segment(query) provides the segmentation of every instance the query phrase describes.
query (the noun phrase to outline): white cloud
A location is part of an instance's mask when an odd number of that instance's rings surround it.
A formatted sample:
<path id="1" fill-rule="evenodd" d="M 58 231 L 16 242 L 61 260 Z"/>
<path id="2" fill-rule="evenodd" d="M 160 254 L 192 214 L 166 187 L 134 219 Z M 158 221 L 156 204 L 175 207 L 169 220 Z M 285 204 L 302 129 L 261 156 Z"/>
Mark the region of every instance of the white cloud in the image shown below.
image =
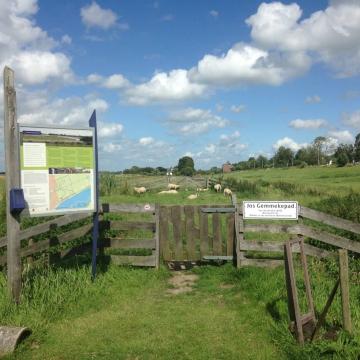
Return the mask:
<path id="1" fill-rule="evenodd" d="M 46 95 L 46 91 L 28 93 L 19 91 L 18 94 L 19 114 L 18 119 L 19 123 L 26 124 L 64 125 L 67 126 L 87 126 L 89 118 L 93 110 L 96 109 L 98 114 L 104 113 L 109 107 L 108 103 L 104 100 L 100 98 L 96 98 L 92 96 L 88 96 L 84 98 L 79 97 L 57 98 L 50 100 Z"/>
<path id="2" fill-rule="evenodd" d="M 151 137 L 143 137 L 139 139 L 139 144 L 140 144 L 144 146 L 150 145 L 154 143 L 155 140 Z"/>
<path id="3" fill-rule="evenodd" d="M 110 9 L 106 9 L 102 8 L 94 1 L 92 3 L 81 8 L 80 12 L 82 23 L 89 28 L 94 27 L 100 28 L 106 30 L 112 27 L 117 26 L 117 21 L 118 17 L 116 13 Z"/>
<path id="4" fill-rule="evenodd" d="M 292 150 L 296 152 L 297 151 L 301 148 L 306 147 L 308 144 L 305 143 L 301 144 L 298 143 L 292 139 L 288 137 L 283 137 L 285 138 L 280 139 L 274 144 L 273 145 L 273 149 L 276 150 L 277 150 L 282 146 L 286 148 L 290 148 Z"/>
<path id="5" fill-rule="evenodd" d="M 196 108 L 186 108 L 186 109 L 175 111 L 170 114 L 167 119 L 165 123 L 177 134 L 186 136 L 202 134 L 210 131 L 215 128 L 223 128 L 227 126 L 230 122 L 226 119 L 214 114 L 209 110 L 200 109 Z"/>
<path id="6" fill-rule="evenodd" d="M 358 110 L 351 113 L 344 113 L 342 116 L 342 122 L 346 125 L 354 128 L 358 130 L 360 130 L 360 110 Z"/>
<path id="7" fill-rule="evenodd" d="M 215 10 L 211 10 L 209 13 L 212 17 L 217 18 L 219 16 L 219 12 Z"/>
<path id="8" fill-rule="evenodd" d="M 66 44 L 68 45 L 72 43 L 72 38 L 68 35 L 66 34 L 62 36 L 61 39 L 61 43 Z"/>
<path id="9" fill-rule="evenodd" d="M 48 80 L 53 79 L 59 79 L 61 78 L 65 81 L 70 81 L 73 75 L 70 69 L 70 59 L 65 55 L 61 53 L 57 53 L 36 51 L 22 51 L 8 59 L 8 63 L 15 71 L 18 78 L 25 83 L 33 85 L 43 83 Z"/>
<path id="10" fill-rule="evenodd" d="M 321 100 L 320 96 L 316 95 L 312 95 L 314 96 L 310 96 L 306 97 L 305 102 L 305 103 L 309 104 L 320 103 L 321 101 Z"/>
<path id="11" fill-rule="evenodd" d="M 345 143 L 349 144 L 354 143 L 354 136 L 347 130 L 332 130 L 334 131 L 329 131 L 328 134 L 331 137 L 336 139 L 340 143 Z"/>
<path id="12" fill-rule="evenodd" d="M 358 36 L 360 29 L 360 2 L 352 0 L 343 0 L 341 1 L 331 1 L 329 6 L 324 10 L 314 12 L 307 18 L 300 20 L 302 16 L 302 9 L 295 3 L 287 5 L 280 2 L 262 3 L 255 14 L 249 17 L 246 22 L 252 27 L 251 34 L 254 41 L 265 49 L 275 49 L 287 52 L 315 52 L 315 59 L 323 62 L 331 66 L 337 71 L 339 76 L 350 76 L 360 73 L 360 44 L 358 40 Z"/>
<path id="13" fill-rule="evenodd" d="M 230 109 L 231 111 L 235 113 L 239 113 L 243 112 L 246 108 L 246 106 L 244 105 L 232 105 Z"/>
<path id="14" fill-rule="evenodd" d="M 91 73 L 93 74 L 88 75 L 86 79 L 89 84 L 98 84 L 103 81 L 104 77 L 96 73 Z"/>
<path id="15" fill-rule="evenodd" d="M 279 54 L 269 52 L 257 47 L 243 43 L 237 43 L 227 53 L 220 56 L 210 55 L 206 55 L 198 62 L 197 66 L 190 70 L 189 75 L 192 81 L 215 86 L 238 86 L 252 84 L 280 85 L 291 77 L 297 76 L 307 71 L 310 65 L 310 59 L 306 54 L 299 52 Z"/>
<path id="16" fill-rule="evenodd" d="M 206 86 L 190 82 L 187 71 L 182 69 L 176 69 L 178 70 L 173 70 L 168 73 L 163 72 L 155 74 L 148 82 L 131 87 L 125 91 L 125 97 L 130 104 L 137 105 L 146 105 L 155 102 L 157 103 L 162 102 L 180 101 L 190 99 L 201 96 L 205 93 Z"/>
<path id="17" fill-rule="evenodd" d="M 58 45 L 58 42 L 48 35 L 46 31 L 37 26 L 34 17 L 38 10 L 37 1 L 33 0 L 22 1 L 16 0 L 0 1 L 0 69 L 7 65 L 14 69 L 17 83 L 28 84 L 39 84 L 51 80 L 71 81 L 73 76 L 70 66 L 70 58 L 63 53 L 51 51 Z"/>
<path id="18" fill-rule="evenodd" d="M 108 138 L 115 137 L 123 132 L 123 125 L 118 123 L 111 123 L 99 122 L 98 127 L 98 134 L 100 138 Z"/>
<path id="19" fill-rule="evenodd" d="M 296 129 L 317 129 L 322 128 L 327 126 L 327 121 L 323 119 L 311 119 L 307 120 L 299 119 L 295 119 L 290 122 L 290 126 Z"/>
<path id="20" fill-rule="evenodd" d="M 120 74 L 114 74 L 106 78 L 102 84 L 103 87 L 110 89 L 121 89 L 127 87 L 129 84 L 128 80 L 122 75 Z"/>

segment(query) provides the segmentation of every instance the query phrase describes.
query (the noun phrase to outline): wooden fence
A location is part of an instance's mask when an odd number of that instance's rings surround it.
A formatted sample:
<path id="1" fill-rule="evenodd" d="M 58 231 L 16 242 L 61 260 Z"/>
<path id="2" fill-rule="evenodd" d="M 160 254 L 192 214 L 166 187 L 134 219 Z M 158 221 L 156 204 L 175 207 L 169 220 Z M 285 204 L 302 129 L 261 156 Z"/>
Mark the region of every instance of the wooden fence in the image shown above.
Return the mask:
<path id="1" fill-rule="evenodd" d="M 300 205 L 300 216 L 298 221 L 264 223 L 244 220 L 242 216 L 242 207 L 234 201 L 234 205 L 161 206 L 150 204 L 103 204 L 100 219 L 101 236 L 98 247 L 107 254 L 114 263 L 158 267 L 161 259 L 168 261 L 235 260 L 238 266 L 275 266 L 283 264 L 282 255 L 284 241 L 299 237 L 311 240 L 304 244 L 305 254 L 321 258 L 328 256 L 333 252 L 321 248 L 321 243 L 348 250 L 355 253 L 360 253 L 360 242 L 338 234 L 335 229 L 343 230 L 342 234 L 360 234 L 360 224 L 329 215 Z M 92 223 L 87 213 L 62 216 L 20 231 L 19 236 L 21 243 L 21 257 L 26 258 L 31 262 L 43 253 L 49 253 L 61 258 L 69 257 L 81 250 L 90 250 Z M 0 265 L 6 265 L 6 237 L 0 239 Z M 275 234 L 283 234 L 280 240 L 264 240 L 264 235 Z M 294 246 L 294 252 L 300 252 L 299 248 Z"/>
<path id="2" fill-rule="evenodd" d="M 130 264 L 136 266 L 159 266 L 159 240 L 158 236 L 159 222 L 159 213 L 158 206 L 151 204 L 142 205 L 132 204 L 115 205 L 111 204 L 103 204 L 100 219 L 101 235 L 98 248 L 107 250 L 112 261 L 117 264 Z M 46 260 L 50 263 L 73 255 L 80 252 L 90 251 L 91 234 L 92 226 L 91 219 L 88 214 L 75 214 L 62 216 L 20 231 L 19 236 L 21 243 L 20 255 L 22 259 L 26 258 L 29 263 L 33 263 L 41 254 L 46 254 Z M 111 254 L 112 250 L 120 251 L 125 249 L 132 250 L 137 249 L 150 250 L 151 254 L 139 255 L 131 255 Z M 7 243 L 5 236 L 0 241 L 0 266 L 6 265 L 7 259 L 6 249 Z M 152 217 L 152 221 L 132 221 L 127 219 L 129 214 L 147 214 Z M 139 231 L 143 234 L 150 234 L 149 238 L 129 238 L 129 234 Z M 116 219 L 117 215 L 126 219 Z M 75 246 L 73 242 L 80 239 Z M 108 213 L 112 218 L 107 218 Z M 66 229 L 71 225 L 71 230 Z"/>

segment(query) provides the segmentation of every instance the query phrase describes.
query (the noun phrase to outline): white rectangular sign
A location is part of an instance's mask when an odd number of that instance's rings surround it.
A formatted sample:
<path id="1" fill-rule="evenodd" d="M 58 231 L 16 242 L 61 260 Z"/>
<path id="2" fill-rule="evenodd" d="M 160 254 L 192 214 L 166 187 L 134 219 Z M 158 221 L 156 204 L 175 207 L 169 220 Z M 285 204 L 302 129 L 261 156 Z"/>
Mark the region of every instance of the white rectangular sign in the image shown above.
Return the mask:
<path id="1" fill-rule="evenodd" d="M 243 219 L 273 219 L 294 220 L 298 219 L 298 201 L 243 201 Z"/>

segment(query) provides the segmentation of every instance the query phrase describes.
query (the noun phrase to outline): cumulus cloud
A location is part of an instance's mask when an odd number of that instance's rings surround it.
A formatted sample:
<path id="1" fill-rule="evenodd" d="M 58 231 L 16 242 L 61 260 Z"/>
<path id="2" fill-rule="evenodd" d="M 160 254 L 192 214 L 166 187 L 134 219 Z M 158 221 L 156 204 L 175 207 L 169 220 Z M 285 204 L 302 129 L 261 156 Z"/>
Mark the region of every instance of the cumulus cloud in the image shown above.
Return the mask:
<path id="1" fill-rule="evenodd" d="M 342 116 L 342 121 L 345 125 L 349 126 L 358 130 L 360 130 L 360 110 L 358 110 L 351 113 L 344 113 Z"/>
<path id="2" fill-rule="evenodd" d="M 354 143 L 354 137 L 349 130 L 334 130 L 328 132 L 329 137 L 336 139 L 339 143 L 343 143 L 350 144 Z"/>
<path id="3" fill-rule="evenodd" d="M 197 66 L 190 70 L 189 75 L 192 81 L 217 86 L 236 86 L 256 84 L 279 85 L 290 78 L 303 73 L 308 70 L 310 63 L 310 58 L 304 53 L 272 53 L 255 46 L 244 43 L 237 43 L 227 53 L 220 56 L 210 55 L 206 55 L 198 62 Z"/>
<path id="4" fill-rule="evenodd" d="M 202 166 L 207 166 L 210 162 L 214 164 L 215 162 L 219 165 L 229 160 L 234 161 L 238 161 L 239 156 L 241 156 L 247 148 L 249 146 L 240 141 L 240 133 L 236 131 L 230 134 L 222 134 L 217 142 L 213 142 L 206 145 L 204 147 L 201 151 L 193 154 L 194 159 Z"/>
<path id="5" fill-rule="evenodd" d="M 329 6 L 324 10 L 314 12 L 307 18 L 300 20 L 302 16 L 302 11 L 298 4 L 294 3 L 287 5 L 280 2 L 262 3 L 255 14 L 249 17 L 246 21 L 251 28 L 251 35 L 254 41 L 265 49 L 276 49 L 287 52 L 314 52 L 317 60 L 326 63 L 335 69 L 339 76 L 350 76 L 360 73 L 360 45 L 358 39 L 360 28 L 360 2 L 351 0 L 343 0 L 341 1 L 331 1 Z"/>
<path id="6" fill-rule="evenodd" d="M 321 101 L 321 100 L 320 96 L 316 95 L 312 95 L 314 96 L 307 96 L 305 100 L 305 103 L 310 104 L 320 103 Z"/>
<path id="7" fill-rule="evenodd" d="M 100 138 L 108 138 L 115 137 L 119 135 L 123 132 L 123 125 L 118 123 L 111 123 L 99 122 L 98 125 L 98 134 Z"/>
<path id="8" fill-rule="evenodd" d="M 169 72 L 170 73 L 161 72 L 154 75 L 148 82 L 131 87 L 125 91 L 125 98 L 130 104 L 137 105 L 146 105 L 153 102 L 157 103 L 167 101 L 181 101 L 204 95 L 206 88 L 204 85 L 193 83 L 189 79 L 187 70 L 177 69 Z"/>
<path id="9" fill-rule="evenodd" d="M 70 81 L 73 76 L 70 66 L 70 58 L 63 53 L 52 51 L 59 43 L 48 35 L 46 31 L 37 26 L 34 17 L 38 10 L 37 0 L 18 1 L 14 0 L 0 1 L 0 67 L 3 68 L 6 64 L 15 70 L 17 81 L 26 85 L 40 84 L 50 80 Z"/>
<path id="10" fill-rule="evenodd" d="M 274 150 L 278 150 L 281 146 L 288 148 L 296 152 L 297 151 L 301 148 L 306 147 L 308 144 L 305 143 L 301 144 L 298 143 L 292 139 L 288 137 L 283 137 L 285 138 L 279 139 L 274 145 L 273 143 L 273 148 Z"/>
<path id="11" fill-rule="evenodd" d="M 140 144 L 144 146 L 150 145 L 154 143 L 155 140 L 151 137 L 143 137 L 139 139 L 139 144 Z"/>
<path id="12" fill-rule="evenodd" d="M 118 17 L 116 13 L 110 9 L 106 9 L 102 8 L 94 1 L 92 3 L 85 6 L 81 8 L 80 13 L 83 24 L 89 28 L 93 27 L 100 28 L 106 30 L 113 27 L 117 26 Z"/>
<path id="13" fill-rule="evenodd" d="M 130 82 L 121 74 L 113 74 L 107 77 L 105 77 L 96 73 L 92 73 L 87 76 L 86 81 L 87 83 L 110 89 L 123 89 L 129 86 Z"/>
<path id="14" fill-rule="evenodd" d="M 184 136 L 203 134 L 208 132 L 215 128 L 223 128 L 227 126 L 230 122 L 226 119 L 214 114 L 209 110 L 194 108 L 188 108 L 172 112 L 168 117 L 165 122 L 172 130 L 172 131 Z"/>
<path id="15" fill-rule="evenodd" d="M 62 36 L 61 39 L 61 43 L 69 45 L 72 43 L 72 38 L 68 35 L 66 34 Z"/>
<path id="16" fill-rule="evenodd" d="M 209 13 L 212 17 L 217 18 L 219 16 L 219 12 L 215 10 L 211 10 Z"/>
<path id="17" fill-rule="evenodd" d="M 230 109 L 232 112 L 236 113 L 240 113 L 244 111 L 245 111 L 246 107 L 245 105 L 232 105 Z"/>
<path id="18" fill-rule="evenodd" d="M 322 128 L 327 126 L 327 121 L 323 119 L 311 119 L 307 120 L 299 119 L 295 119 L 290 122 L 290 126 L 296 129 L 317 129 Z"/>

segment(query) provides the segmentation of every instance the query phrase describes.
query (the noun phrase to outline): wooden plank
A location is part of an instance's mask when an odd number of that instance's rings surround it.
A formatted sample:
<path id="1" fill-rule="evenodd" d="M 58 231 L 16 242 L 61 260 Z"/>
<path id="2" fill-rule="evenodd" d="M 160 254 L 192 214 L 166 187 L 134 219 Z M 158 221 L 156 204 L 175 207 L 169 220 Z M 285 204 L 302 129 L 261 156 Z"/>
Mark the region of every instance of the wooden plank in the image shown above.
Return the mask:
<path id="1" fill-rule="evenodd" d="M 341 249 L 338 251 L 339 255 L 339 262 L 340 284 L 341 294 L 343 325 L 344 330 L 352 334 L 351 314 L 350 310 L 349 289 L 348 261 L 348 254 L 347 250 Z"/>
<path id="2" fill-rule="evenodd" d="M 57 238 L 58 244 L 63 244 L 81 237 L 87 235 L 90 231 L 92 227 L 92 224 L 88 224 L 81 227 L 60 235 Z M 34 242 L 32 246 L 29 246 L 21 249 L 21 257 L 23 257 L 31 255 L 47 250 L 51 247 L 52 240 L 50 238 L 45 240 Z"/>
<path id="3" fill-rule="evenodd" d="M 164 260 L 170 260 L 171 258 L 170 253 L 170 249 L 169 242 L 170 244 L 169 233 L 169 218 L 168 213 L 170 208 L 169 208 L 165 206 L 160 206 L 160 226 L 159 231 L 160 251 L 161 255 Z"/>
<path id="4" fill-rule="evenodd" d="M 331 292 L 323 310 L 320 315 L 318 321 L 311 337 L 311 341 L 315 339 L 321 327 L 325 322 L 325 319 L 329 309 L 335 297 L 335 295 L 339 286 L 340 280 L 338 279 L 335 284 L 334 287 Z"/>
<path id="5" fill-rule="evenodd" d="M 194 225 L 194 207 L 192 206 L 184 206 L 185 220 L 186 243 L 187 251 L 187 260 L 196 260 L 196 251 L 194 235 L 193 229 Z"/>
<path id="6" fill-rule="evenodd" d="M 279 233 L 285 233 L 296 234 L 300 233 L 301 225 L 297 225 L 267 224 L 246 224 L 245 227 L 244 232 L 258 232 Z"/>
<path id="7" fill-rule="evenodd" d="M 209 254 L 209 248 L 208 229 L 208 215 L 205 213 L 201 211 L 199 217 L 200 215 L 200 253 L 201 257 L 202 257 Z"/>
<path id="8" fill-rule="evenodd" d="M 110 229 L 117 230 L 136 230 L 134 229 L 143 230 L 150 230 L 155 231 L 156 227 L 156 226 L 155 222 L 137 221 L 110 221 Z"/>
<path id="9" fill-rule="evenodd" d="M 61 227 L 76 221 L 84 219 L 90 216 L 89 215 L 89 214 L 80 213 L 82 214 L 77 214 L 65 215 L 49 221 L 42 223 L 21 231 L 19 234 L 20 241 L 21 240 L 36 236 L 44 233 L 50 231 L 53 226 Z"/>
<path id="10" fill-rule="evenodd" d="M 184 260 L 183 249 L 182 238 L 181 234 L 182 236 L 181 211 L 181 206 L 173 206 L 171 209 L 171 218 L 173 226 L 173 236 L 175 245 L 174 249 L 175 255 L 175 260 Z"/>
<path id="11" fill-rule="evenodd" d="M 200 230 L 196 225 L 196 219 L 199 219 L 200 217 L 200 206 L 194 206 L 194 210 L 193 227 L 192 232 L 193 230 L 193 236 L 195 255 L 194 260 L 196 260 L 196 261 L 201 259 L 200 252 Z M 198 220 L 198 223 L 200 223 L 200 220 Z"/>
<path id="12" fill-rule="evenodd" d="M 202 207 L 201 210 L 201 212 L 206 213 L 223 213 L 221 214 L 230 213 L 235 213 L 235 208 L 231 207 L 225 208 L 227 207 L 211 208 L 206 208 Z"/>
<path id="13" fill-rule="evenodd" d="M 160 208 L 159 204 L 156 204 L 155 207 L 155 222 L 156 226 L 155 231 L 155 265 L 156 269 L 159 269 L 160 265 L 160 242 L 159 238 L 160 226 Z"/>
<path id="14" fill-rule="evenodd" d="M 155 255 L 145 256 L 135 256 L 115 255 L 111 255 L 111 261 L 116 265 L 129 265 L 133 266 L 150 267 L 155 267 L 156 263 L 156 260 Z"/>
<path id="15" fill-rule="evenodd" d="M 202 259 L 207 260 L 216 260 L 227 261 L 231 261 L 233 260 L 233 256 L 221 255 L 206 255 L 202 257 Z"/>
<path id="16" fill-rule="evenodd" d="M 241 259 L 241 266 L 246 266 L 265 267 L 273 268 L 284 265 L 284 261 L 282 260 L 262 259 L 252 259 L 244 258 L 246 259 Z"/>
<path id="17" fill-rule="evenodd" d="M 287 275 L 287 279 L 289 282 L 287 286 L 289 290 L 289 300 L 291 303 L 289 306 L 289 311 L 291 308 L 290 315 L 294 317 L 295 323 L 296 325 L 297 337 L 300 344 L 304 344 L 304 337 L 301 319 L 300 308 L 298 299 L 298 295 L 293 260 L 291 246 L 290 242 L 285 242 L 285 254 L 286 260 L 285 262 Z"/>
<path id="18" fill-rule="evenodd" d="M 315 317 L 315 313 L 312 294 L 309 275 L 308 270 L 307 260 L 304 248 L 304 243 L 303 238 L 299 235 L 300 254 L 303 271 L 305 287 L 307 301 L 310 312 L 311 315 L 312 313 L 314 324 L 316 321 Z"/>
<path id="19" fill-rule="evenodd" d="M 21 276 L 22 270 L 20 254 L 20 249 L 21 245 L 19 237 L 20 227 L 20 223 L 19 216 L 10 213 L 10 190 L 14 188 L 20 188 L 20 179 L 19 172 L 20 166 L 19 141 L 19 137 L 17 125 L 17 111 L 16 96 L 14 76 L 14 71 L 5 66 L 3 75 L 4 95 L 4 131 L 5 153 L 5 169 L 6 175 L 5 180 L 6 188 L 6 218 L 7 240 L 7 273 L 8 277 L 7 281 L 9 290 L 13 300 L 18 304 L 20 300 L 21 286 Z"/>
<path id="20" fill-rule="evenodd" d="M 337 217 L 318 211 L 306 207 L 300 206 L 300 215 L 306 218 L 321 222 L 328 225 L 333 226 L 337 228 L 360 234 L 360 224 L 356 223 Z"/>
<path id="21" fill-rule="evenodd" d="M 111 204 L 103 203 L 102 206 L 102 211 L 105 213 L 109 212 L 120 213 L 154 213 L 155 211 L 155 204 Z"/>
<path id="22" fill-rule="evenodd" d="M 156 247 L 156 240 L 154 239 L 129 239 L 115 238 L 111 238 L 109 242 L 110 247 L 116 249 L 155 249 Z"/>
<path id="23" fill-rule="evenodd" d="M 213 235 L 213 254 L 216 255 L 222 255 L 221 226 L 220 218 L 220 214 L 218 213 L 213 213 L 212 217 Z"/>
<path id="24" fill-rule="evenodd" d="M 343 248 L 353 252 L 360 253 L 360 242 L 347 239 L 338 235 L 332 234 L 311 228 L 307 226 L 303 225 L 299 233 L 303 235 L 337 247 Z"/>
<path id="25" fill-rule="evenodd" d="M 226 253 L 227 256 L 233 256 L 234 254 L 234 239 L 235 223 L 235 218 L 233 214 L 228 214 L 226 218 L 227 224 L 227 229 L 226 233 L 227 233 Z"/>
<path id="26" fill-rule="evenodd" d="M 276 252 L 283 252 L 284 242 L 272 241 L 246 240 L 245 240 L 240 243 L 241 250 L 253 251 Z M 329 251 L 322 249 L 316 247 L 308 244 L 304 244 L 304 250 L 306 255 L 315 256 L 315 257 L 324 258 L 332 254 Z M 300 248 L 298 244 L 292 246 L 292 251 L 295 253 L 300 253 Z"/>

